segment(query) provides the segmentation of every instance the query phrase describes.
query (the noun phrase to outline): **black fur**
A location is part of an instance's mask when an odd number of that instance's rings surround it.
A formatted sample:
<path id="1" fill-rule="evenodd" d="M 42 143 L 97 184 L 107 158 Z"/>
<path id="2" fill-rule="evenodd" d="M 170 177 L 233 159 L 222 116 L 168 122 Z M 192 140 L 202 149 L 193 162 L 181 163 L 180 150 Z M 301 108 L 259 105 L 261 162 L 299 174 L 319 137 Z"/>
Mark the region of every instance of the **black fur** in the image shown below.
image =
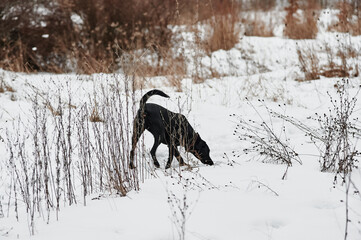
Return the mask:
<path id="1" fill-rule="evenodd" d="M 154 144 L 151 150 L 151 155 L 155 166 L 159 168 L 159 163 L 156 158 L 156 151 L 159 145 L 162 143 L 167 145 L 169 149 L 169 157 L 165 167 L 170 168 L 174 155 L 182 166 L 185 164 L 176 146 L 183 146 L 186 151 L 190 152 L 204 164 L 213 165 L 213 162 L 209 155 L 210 149 L 204 140 L 202 140 L 198 133 L 196 133 L 184 115 L 172 112 L 156 104 L 146 103 L 149 98 L 154 95 L 157 95 L 169 98 L 169 96 L 163 92 L 155 89 L 150 91 L 144 95 L 140 101 L 140 107 L 134 120 L 133 127 L 132 148 L 130 154 L 130 167 L 134 169 L 134 150 L 141 135 L 145 129 L 152 133 L 154 137 Z"/>

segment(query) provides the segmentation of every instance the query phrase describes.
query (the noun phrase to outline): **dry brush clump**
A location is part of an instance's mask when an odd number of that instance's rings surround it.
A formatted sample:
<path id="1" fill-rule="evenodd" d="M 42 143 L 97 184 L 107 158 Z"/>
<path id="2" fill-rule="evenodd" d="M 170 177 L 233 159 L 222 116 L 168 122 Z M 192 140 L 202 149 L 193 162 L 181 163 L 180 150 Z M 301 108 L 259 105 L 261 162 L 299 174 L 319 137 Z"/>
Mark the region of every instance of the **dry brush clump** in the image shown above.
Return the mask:
<path id="1" fill-rule="evenodd" d="M 13 93 L 17 91 L 7 82 L 9 81 L 5 81 L 5 74 L 3 71 L 0 75 L 0 93 L 3 93 L 8 92 Z"/>
<path id="2" fill-rule="evenodd" d="M 46 1 L 36 2 L 28 0 L 24 1 L 13 1 L 5 0 L 0 5 L 0 13 L 1 19 L 0 23 L 1 35 L 0 41 L 1 53 L 1 66 L 6 69 L 17 71 L 37 71 L 60 72 L 77 71 L 82 73 L 105 72 L 113 71 L 116 67 L 116 60 L 119 56 L 119 49 L 129 50 L 142 48 L 153 45 L 158 45 L 164 47 L 168 46 L 173 33 L 168 27 L 174 17 L 176 1 L 162 1 L 154 0 L 140 3 L 136 1 L 109 0 L 95 1 L 71 0 Z"/>
<path id="3" fill-rule="evenodd" d="M 335 183 L 340 177 L 344 184 L 353 170 L 358 168 L 358 164 L 361 156 L 361 150 L 358 143 L 361 137 L 361 131 L 360 122 L 355 112 L 357 97 L 361 89 L 358 85 L 353 96 L 348 89 L 353 89 L 351 82 L 345 78 L 335 85 L 336 91 L 336 97 L 328 93 L 331 105 L 327 113 L 321 114 L 315 114 L 315 117 L 307 118 L 315 124 L 307 124 L 291 116 L 287 115 L 284 111 L 280 112 L 267 107 L 262 100 L 258 100 L 266 110 L 266 114 L 260 114 L 254 105 L 250 104 L 260 118 L 261 122 L 239 118 L 234 135 L 238 136 L 241 141 L 249 144 L 242 151 L 247 154 L 254 153 L 253 158 L 258 158 L 263 161 L 284 163 L 291 167 L 294 161 L 301 163 L 299 156 L 291 147 L 289 140 L 286 135 L 286 122 L 296 127 L 304 133 L 315 145 L 319 151 L 320 170 L 324 172 L 335 172 Z M 272 122 L 276 119 L 282 119 L 283 125 L 277 130 Z M 235 151 L 234 156 L 239 155 Z M 267 116 L 268 120 L 264 120 Z"/>
<path id="4" fill-rule="evenodd" d="M 360 67 L 357 60 L 361 58 L 361 51 L 357 49 L 357 44 L 347 38 L 345 41 L 339 41 L 337 47 L 332 47 L 330 43 L 324 42 L 320 48 L 320 46 L 316 47 L 313 45 L 306 45 L 302 43 L 298 43 L 296 48 L 300 70 L 305 76 L 299 81 L 319 79 L 321 75 L 329 78 L 336 77 L 359 77 Z"/>
<path id="5" fill-rule="evenodd" d="M 352 89 L 352 84 L 346 79 L 344 79 L 335 85 L 337 96 L 337 98 L 328 93 L 331 105 L 327 113 L 321 114 L 315 114 L 315 117 L 308 118 L 318 124 L 318 127 L 312 127 L 294 118 L 281 113 L 272 112 L 273 115 L 290 123 L 306 134 L 317 147 L 319 151 L 320 163 L 320 167 L 321 171 L 331 172 L 335 172 L 335 181 L 340 177 L 343 183 L 354 168 L 358 168 L 358 163 L 361 155 L 361 151 L 358 145 L 361 135 L 361 130 L 357 116 L 355 116 L 355 108 L 357 100 L 357 97 L 361 88 L 360 86 L 358 86 L 354 95 L 350 94 L 349 89 Z"/>
<path id="6" fill-rule="evenodd" d="M 245 0 L 243 1 L 242 2 L 242 8 L 246 10 L 265 11 L 263 12 L 269 11 L 277 6 L 277 1 L 275 0 Z"/>
<path id="7" fill-rule="evenodd" d="M 211 27 L 211 32 L 207 40 L 206 44 L 208 52 L 213 52 L 220 49 L 227 50 L 232 49 L 239 40 L 239 35 L 240 31 L 239 22 L 240 22 L 239 13 L 241 8 L 241 4 L 236 1 L 231 1 L 227 4 L 223 4 L 222 2 L 216 2 L 212 9 L 214 14 L 209 20 L 209 24 Z"/>
<path id="8" fill-rule="evenodd" d="M 143 166 L 135 170 L 129 170 L 129 159 L 131 122 L 134 112 L 133 100 L 134 96 L 129 79 L 124 79 L 130 87 L 126 87 L 125 91 L 120 89 L 125 85 L 121 81 L 111 78 L 101 85 L 97 92 L 97 110 L 102 122 L 92 121 L 92 110 L 94 106 L 76 103 L 73 99 L 71 86 L 69 82 L 65 90 L 67 95 L 62 94 L 60 90 L 58 94 L 49 96 L 37 93 L 33 97 L 33 104 L 30 120 L 17 120 L 13 126 L 13 131 L 8 129 L 6 138 L 8 159 L 7 164 L 11 181 L 7 187 L 9 191 L 10 205 L 14 207 L 16 217 L 27 214 L 30 233 L 35 234 L 36 215 L 41 214 L 48 223 L 55 215 L 58 219 L 61 206 L 72 205 L 82 202 L 85 206 L 88 195 L 93 193 L 126 195 L 131 190 L 138 190 L 140 182 L 150 175 L 150 171 L 142 153 L 142 148 L 138 148 L 137 156 L 138 166 Z M 53 106 L 51 111 L 48 105 Z"/>
<path id="9" fill-rule="evenodd" d="M 285 9 L 287 13 L 284 21 L 285 25 L 284 31 L 284 35 L 289 38 L 294 39 L 314 39 L 317 35 L 318 32 L 317 23 L 318 16 L 319 14 L 317 10 L 318 8 L 312 0 L 308 0 L 304 7 L 301 5 L 301 1 L 297 0 L 289 0 L 289 5 Z"/>
<path id="10" fill-rule="evenodd" d="M 261 19 L 261 17 L 262 13 L 255 12 L 253 18 L 247 18 L 249 17 L 242 18 L 241 22 L 245 25 L 245 31 L 244 35 L 249 36 L 269 37 L 273 37 L 274 35 L 273 31 L 275 27 L 275 25 L 272 20 L 274 19 L 270 18 L 267 22 Z"/>
<path id="11" fill-rule="evenodd" d="M 120 68 L 119 60 L 124 52 L 131 53 L 136 50 L 153 49 L 158 59 L 157 67 L 160 67 L 160 72 L 169 67 L 161 63 L 170 61 L 172 59 L 164 53 L 168 52 L 172 44 L 172 39 L 175 34 L 170 27 L 182 23 L 184 16 L 191 15 L 189 24 L 209 19 L 215 16 L 224 15 L 224 8 L 231 8 L 236 1 L 224 0 L 199 1 L 181 0 L 183 1 L 173 0 L 162 1 L 158 0 L 142 1 L 108 0 L 94 1 L 75 0 L 39 1 L 15 1 L 5 0 L 0 3 L 0 66 L 5 69 L 14 71 L 29 72 L 43 71 L 48 72 L 74 72 L 89 74 L 97 72 L 112 72 Z"/>
<path id="12" fill-rule="evenodd" d="M 233 135 L 237 136 L 240 141 L 248 145 L 243 149 L 243 153 L 248 155 L 249 154 L 254 158 L 262 161 L 263 162 L 267 162 L 287 165 L 287 168 L 282 178 L 285 180 L 288 168 L 292 166 L 294 162 L 302 163 L 298 153 L 290 146 L 289 138 L 287 137 L 285 124 L 281 126 L 280 130 L 276 129 L 273 123 L 274 116 L 272 114 L 272 110 L 265 105 L 264 100 L 258 100 L 267 112 L 267 115 L 261 114 L 252 103 L 248 101 L 248 103 L 256 113 L 260 120 L 259 122 L 251 119 L 245 119 L 241 117 L 238 117 L 237 125 Z M 234 151 L 234 156 L 240 156 L 240 153 Z"/>
<path id="13" fill-rule="evenodd" d="M 238 24 L 238 18 L 232 15 L 222 15 L 220 16 L 216 16 L 211 22 L 212 33 L 211 34 L 207 41 L 208 52 L 213 52 L 221 49 L 228 50 L 234 47 L 237 42 L 238 44 L 240 30 Z"/>
<path id="14" fill-rule="evenodd" d="M 337 14 L 338 20 L 338 22 L 333 24 L 334 25 L 329 26 L 329 31 L 334 31 L 346 33 L 350 33 L 351 35 L 356 36 L 361 35 L 361 5 L 359 1 L 357 0 L 354 0 L 350 1 L 342 1 L 338 2 L 336 7 L 339 11 L 338 16 Z"/>
<path id="15" fill-rule="evenodd" d="M 168 197 L 167 201 L 169 205 L 171 213 L 171 217 L 170 217 L 172 224 L 175 228 L 177 232 L 179 240 L 186 240 L 186 224 L 192 213 L 192 209 L 197 202 L 193 203 L 189 200 L 189 190 L 190 186 L 189 179 L 187 179 L 181 183 L 181 188 L 182 193 L 181 195 L 177 193 L 171 189 L 167 189 L 167 193 Z"/>
<path id="16" fill-rule="evenodd" d="M 316 53 L 314 49 L 310 47 L 304 48 L 297 46 L 296 51 L 297 51 L 298 59 L 300 66 L 300 70 L 305 74 L 304 79 L 305 80 L 312 80 L 319 79 L 321 74 L 320 73 L 319 58 Z"/>

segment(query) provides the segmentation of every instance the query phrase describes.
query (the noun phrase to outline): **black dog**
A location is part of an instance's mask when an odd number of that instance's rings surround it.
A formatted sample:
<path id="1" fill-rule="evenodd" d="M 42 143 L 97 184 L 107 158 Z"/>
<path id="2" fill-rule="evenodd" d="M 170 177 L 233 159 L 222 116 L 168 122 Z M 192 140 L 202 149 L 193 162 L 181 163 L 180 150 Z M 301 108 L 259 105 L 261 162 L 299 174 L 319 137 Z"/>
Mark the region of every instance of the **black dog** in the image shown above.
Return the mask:
<path id="1" fill-rule="evenodd" d="M 147 105 L 146 102 L 151 96 L 156 95 L 168 98 L 170 96 L 159 90 L 151 90 L 143 96 L 140 102 L 140 107 L 134 120 L 133 127 L 132 148 L 130 154 L 130 167 L 134 169 L 134 152 L 137 143 L 141 135 L 146 128 L 154 137 L 154 144 L 151 150 L 151 155 L 156 167 L 160 166 L 156 158 L 156 151 L 159 145 L 162 143 L 167 145 L 169 149 L 169 158 L 166 164 L 166 168 L 170 168 L 174 156 L 176 157 L 180 165 L 185 165 L 183 160 L 176 146 L 183 146 L 186 151 L 190 152 L 204 164 L 213 165 L 213 162 L 209 155 L 210 150 L 206 142 L 202 140 L 198 133 L 196 133 L 184 115 L 172 112 L 158 105 L 149 103 Z"/>

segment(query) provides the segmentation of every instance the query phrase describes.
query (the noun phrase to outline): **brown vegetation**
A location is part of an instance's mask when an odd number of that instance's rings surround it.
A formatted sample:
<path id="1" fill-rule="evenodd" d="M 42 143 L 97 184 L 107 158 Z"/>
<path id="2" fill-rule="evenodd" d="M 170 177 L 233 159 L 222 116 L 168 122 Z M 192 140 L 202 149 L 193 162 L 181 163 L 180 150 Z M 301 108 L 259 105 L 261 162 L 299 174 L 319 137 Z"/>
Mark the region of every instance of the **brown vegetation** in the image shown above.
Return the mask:
<path id="1" fill-rule="evenodd" d="M 273 27 L 272 19 L 266 23 L 258 14 L 276 8 L 277 0 L 202 0 L 198 1 L 188 0 L 150 0 L 146 1 L 132 0 L 58 0 L 54 1 L 46 0 L 39 1 L 27 0 L 2 0 L 0 4 L 0 68 L 18 72 L 36 72 L 41 71 L 58 73 L 67 72 L 75 72 L 85 74 L 90 74 L 98 72 L 113 72 L 121 68 L 126 72 L 134 73 L 139 78 L 157 75 L 167 76 L 170 80 L 170 84 L 180 90 L 180 80 L 187 73 L 184 54 L 175 54 L 171 47 L 180 45 L 183 40 L 180 33 L 169 27 L 182 24 L 191 25 L 197 39 L 195 45 L 208 53 L 221 49 L 229 50 L 239 41 L 240 26 L 245 27 L 245 35 L 266 37 L 273 36 Z M 289 0 L 285 22 L 284 36 L 294 39 L 306 39 L 315 38 L 317 34 L 317 28 L 318 6 L 329 6 L 322 0 Z M 355 35 L 360 34 L 361 28 L 360 5 L 357 0 L 353 0 L 336 5 L 340 8 L 339 18 L 340 22 L 331 29 L 339 31 L 347 31 Z M 199 37 L 199 30 L 194 30 L 196 23 L 210 26 L 209 35 L 206 39 Z M 129 66 L 129 62 L 123 61 L 124 56 L 136 59 L 137 66 Z M 241 11 L 255 11 L 254 18 L 242 17 Z M 142 57 L 151 55 L 151 61 Z M 130 61 L 133 65 L 136 61 Z"/>
<path id="2" fill-rule="evenodd" d="M 312 47 L 304 47 L 297 46 L 297 51 L 300 69 L 304 74 L 302 81 L 307 80 L 312 80 L 319 79 L 322 75 L 329 78 L 336 77 L 359 77 L 359 65 L 353 61 L 349 61 L 350 59 L 357 58 L 361 57 L 361 52 L 356 50 L 351 43 L 344 44 L 340 44 L 336 49 L 332 49 L 329 44 L 325 42 L 323 48 L 327 56 L 327 64 L 320 64 L 320 52 L 318 52 Z"/>
<path id="3" fill-rule="evenodd" d="M 211 28 L 211 33 L 203 46 L 205 46 L 207 52 L 212 52 L 220 49 L 227 50 L 231 49 L 239 40 L 239 36 L 240 30 L 239 26 L 240 22 L 239 14 L 241 7 L 241 2 L 231 1 L 227 4 L 224 4 L 220 1 L 215 3 L 212 7 L 212 11 L 213 15 L 208 21 Z"/>
<path id="4" fill-rule="evenodd" d="M 311 0 L 307 0 L 307 5 L 302 7 L 299 0 L 289 0 L 289 6 L 285 8 L 287 14 L 285 18 L 285 24 L 284 35 L 289 38 L 294 39 L 314 39 L 318 33 L 317 22 L 318 16 L 316 4 Z M 298 16 L 297 11 L 302 8 L 302 16 Z"/>
<path id="5" fill-rule="evenodd" d="M 243 18 L 242 21 L 246 27 L 244 35 L 248 36 L 252 36 L 267 37 L 273 37 L 274 35 L 273 31 L 275 26 L 274 25 L 271 18 L 269 22 L 267 24 L 264 20 L 260 19 L 259 14 L 255 12 L 254 19 L 250 20 L 247 18 Z"/>
<path id="6" fill-rule="evenodd" d="M 191 0 L 151 0 L 147 1 L 131 0 L 63 0 L 52 1 L 12 0 L 5 0 L 0 2 L 0 67 L 8 70 L 26 72 L 44 71 L 57 73 L 74 71 L 88 74 L 96 72 L 111 72 L 119 68 L 118 60 L 124 51 L 132 51 L 138 49 L 154 49 L 161 63 L 163 52 L 169 48 L 173 34 L 169 26 L 181 22 L 182 17 L 191 14 L 191 25 L 196 21 L 208 19 L 214 16 L 224 14 L 222 9 L 232 8 L 233 0 L 219 0 L 199 1 L 198 7 L 194 8 L 195 3 Z"/>
<path id="7" fill-rule="evenodd" d="M 361 35 L 361 5 L 360 1 L 354 0 L 349 2 L 343 1 L 337 3 L 337 8 L 339 9 L 338 18 L 338 22 L 328 28 L 332 31 L 342 32 L 346 33 L 347 32 L 355 36 L 360 35 Z"/>
<path id="8" fill-rule="evenodd" d="M 209 39 L 208 40 L 209 52 L 212 52 L 220 49 L 227 50 L 231 49 L 239 40 L 239 35 L 240 31 L 238 25 L 237 27 L 238 22 L 234 16 L 232 15 L 227 15 L 223 16 L 216 16 L 214 20 L 211 25 L 213 31 Z"/>
<path id="9" fill-rule="evenodd" d="M 319 79 L 320 74 L 319 59 L 313 48 L 308 47 L 307 49 L 303 48 L 302 49 L 298 46 L 297 45 L 297 50 L 298 58 L 300 65 L 300 67 L 301 71 L 305 74 L 305 78 L 302 80 L 312 80 Z"/>
<path id="10" fill-rule="evenodd" d="M 8 92 L 12 93 L 16 92 L 16 90 L 6 82 L 5 82 L 3 74 L 1 77 L 0 75 L 0 93 L 3 93 Z"/>

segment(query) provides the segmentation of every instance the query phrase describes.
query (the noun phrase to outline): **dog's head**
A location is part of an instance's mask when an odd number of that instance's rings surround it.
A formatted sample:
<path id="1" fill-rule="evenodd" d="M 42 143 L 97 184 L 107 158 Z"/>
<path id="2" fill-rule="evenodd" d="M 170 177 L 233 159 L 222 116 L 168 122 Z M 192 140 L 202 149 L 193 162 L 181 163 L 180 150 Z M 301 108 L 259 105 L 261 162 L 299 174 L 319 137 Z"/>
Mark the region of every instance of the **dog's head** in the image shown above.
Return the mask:
<path id="1" fill-rule="evenodd" d="M 196 139 L 192 150 L 191 151 L 192 154 L 204 164 L 211 165 L 213 165 L 214 164 L 210 157 L 210 150 L 207 144 L 204 140 L 203 141 L 197 132 L 196 136 Z"/>

